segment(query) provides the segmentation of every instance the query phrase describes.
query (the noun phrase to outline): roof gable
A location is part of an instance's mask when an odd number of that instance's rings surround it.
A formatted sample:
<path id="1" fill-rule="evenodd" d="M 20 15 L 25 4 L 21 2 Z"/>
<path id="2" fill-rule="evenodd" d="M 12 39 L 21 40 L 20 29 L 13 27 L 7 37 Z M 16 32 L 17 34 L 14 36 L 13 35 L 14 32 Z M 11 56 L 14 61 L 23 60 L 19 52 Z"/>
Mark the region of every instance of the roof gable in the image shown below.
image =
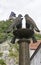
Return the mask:
<path id="1" fill-rule="evenodd" d="M 41 47 L 41 42 L 38 47 L 33 54 L 30 59 L 31 61 L 33 58 L 39 50 Z"/>
<path id="2" fill-rule="evenodd" d="M 30 49 L 32 50 L 36 50 L 41 43 L 41 40 L 37 40 L 37 43 L 33 43 L 32 40 L 29 46 Z"/>

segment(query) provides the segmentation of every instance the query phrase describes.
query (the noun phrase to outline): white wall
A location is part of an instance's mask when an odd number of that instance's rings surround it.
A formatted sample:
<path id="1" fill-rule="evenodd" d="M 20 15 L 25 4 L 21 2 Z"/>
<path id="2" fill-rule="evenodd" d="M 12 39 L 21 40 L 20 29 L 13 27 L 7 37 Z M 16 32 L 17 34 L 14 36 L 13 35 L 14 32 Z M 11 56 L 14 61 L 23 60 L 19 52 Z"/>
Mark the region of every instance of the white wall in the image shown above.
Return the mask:
<path id="1" fill-rule="evenodd" d="M 41 47 L 38 52 L 36 54 L 31 61 L 31 65 L 41 65 Z"/>
<path id="2" fill-rule="evenodd" d="M 30 52 L 30 58 L 32 56 L 35 51 L 36 50 L 29 50 Z"/>

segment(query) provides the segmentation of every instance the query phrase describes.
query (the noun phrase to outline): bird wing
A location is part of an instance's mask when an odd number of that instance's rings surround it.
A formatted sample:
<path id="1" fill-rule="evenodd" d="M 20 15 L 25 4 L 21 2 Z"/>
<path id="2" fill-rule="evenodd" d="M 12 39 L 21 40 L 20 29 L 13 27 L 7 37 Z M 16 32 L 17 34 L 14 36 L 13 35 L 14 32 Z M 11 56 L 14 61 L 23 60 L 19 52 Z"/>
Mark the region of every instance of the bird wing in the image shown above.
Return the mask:
<path id="1" fill-rule="evenodd" d="M 40 31 L 37 26 L 33 19 L 30 17 L 28 19 L 29 21 L 37 32 L 41 32 Z"/>
<path id="2" fill-rule="evenodd" d="M 22 19 L 18 17 L 17 16 L 15 20 L 14 18 L 14 21 L 9 27 L 7 31 L 8 32 L 12 31 L 13 28 L 15 28 L 15 26 L 19 24 L 21 21 L 19 20 L 23 20 Z"/>
<path id="3" fill-rule="evenodd" d="M 6 31 L 7 32 L 11 32 L 15 23 L 15 19 L 14 18 L 12 23 Z"/>

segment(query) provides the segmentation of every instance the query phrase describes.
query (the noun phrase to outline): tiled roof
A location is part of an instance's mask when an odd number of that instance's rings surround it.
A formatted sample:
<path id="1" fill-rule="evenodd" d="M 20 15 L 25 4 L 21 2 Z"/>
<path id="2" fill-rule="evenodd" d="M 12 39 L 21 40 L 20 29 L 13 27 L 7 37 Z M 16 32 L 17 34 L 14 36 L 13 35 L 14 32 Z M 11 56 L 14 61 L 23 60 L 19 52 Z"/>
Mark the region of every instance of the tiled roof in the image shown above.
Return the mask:
<path id="1" fill-rule="evenodd" d="M 39 45 L 41 44 L 41 40 L 37 40 L 37 43 L 35 43 L 31 42 L 29 46 L 30 49 L 35 50 L 36 50 Z"/>

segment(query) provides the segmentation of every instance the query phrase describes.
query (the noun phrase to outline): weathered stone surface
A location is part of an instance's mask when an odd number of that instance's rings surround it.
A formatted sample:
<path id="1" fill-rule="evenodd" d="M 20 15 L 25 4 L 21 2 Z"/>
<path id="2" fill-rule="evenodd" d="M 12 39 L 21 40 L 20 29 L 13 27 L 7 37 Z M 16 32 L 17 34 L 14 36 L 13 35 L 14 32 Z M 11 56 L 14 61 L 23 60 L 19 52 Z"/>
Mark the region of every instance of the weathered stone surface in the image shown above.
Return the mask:
<path id="1" fill-rule="evenodd" d="M 13 33 L 14 34 L 16 38 L 31 38 L 33 35 L 34 34 L 33 30 L 25 29 L 17 29 L 19 30 L 14 30 Z"/>
<path id="2" fill-rule="evenodd" d="M 24 40 L 19 40 L 19 65 L 30 65 L 30 61 L 29 50 L 29 45 L 30 41 L 28 40 L 26 40 L 22 41 Z"/>

